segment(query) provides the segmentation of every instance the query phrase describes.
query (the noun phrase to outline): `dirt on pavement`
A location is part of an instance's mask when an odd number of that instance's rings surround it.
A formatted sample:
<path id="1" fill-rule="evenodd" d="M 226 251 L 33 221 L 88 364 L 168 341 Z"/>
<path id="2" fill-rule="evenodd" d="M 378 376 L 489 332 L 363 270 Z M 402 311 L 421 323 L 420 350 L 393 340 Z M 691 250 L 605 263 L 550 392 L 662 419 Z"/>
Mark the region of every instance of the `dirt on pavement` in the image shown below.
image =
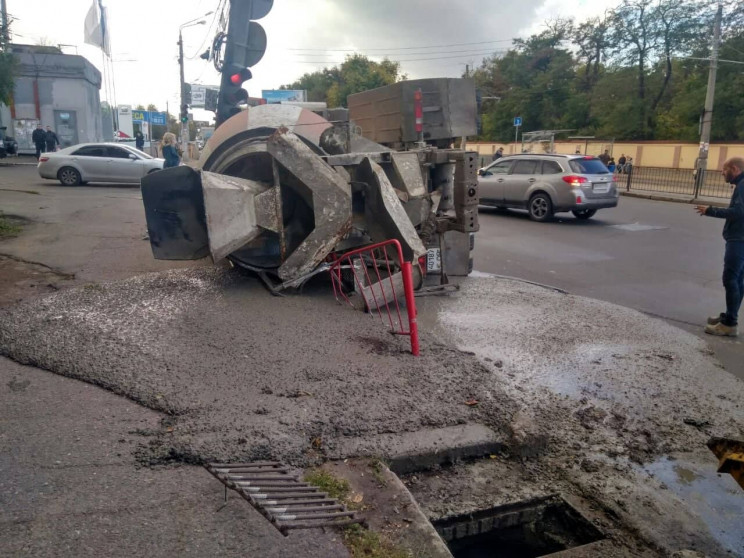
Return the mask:
<path id="1" fill-rule="evenodd" d="M 727 525 L 716 531 L 717 516 L 705 517 L 681 504 L 685 496 L 663 482 L 660 468 L 670 456 L 715 471 L 715 460 L 704 446 L 710 435 L 740 436 L 744 429 L 744 384 L 722 370 L 702 341 L 663 322 L 628 309 L 512 281 L 485 278 L 469 279 L 458 296 L 420 303 L 424 356 L 410 356 L 406 339 L 389 336 L 376 318 L 337 304 L 323 279 L 307 287 L 303 296 L 271 297 L 259 283 L 232 270 L 205 268 L 158 273 L 61 292 L 5 309 L 0 316 L 0 351 L 14 359 L 99 385 L 168 415 L 158 427 L 139 432 L 149 439 L 134 452 L 143 464 L 274 459 L 300 466 L 318 463 L 348 439 L 470 423 L 487 424 L 506 441 L 507 453 L 474 466 L 462 465 L 418 476 L 409 486 L 432 519 L 517 498 L 523 490 L 531 494 L 560 492 L 585 499 L 603 513 L 606 531 L 621 541 L 634 534 L 629 551 L 698 548 L 722 557 L 741 540 Z M 508 469 L 519 474 L 510 481 L 485 483 L 486 478 L 509 479 Z"/>

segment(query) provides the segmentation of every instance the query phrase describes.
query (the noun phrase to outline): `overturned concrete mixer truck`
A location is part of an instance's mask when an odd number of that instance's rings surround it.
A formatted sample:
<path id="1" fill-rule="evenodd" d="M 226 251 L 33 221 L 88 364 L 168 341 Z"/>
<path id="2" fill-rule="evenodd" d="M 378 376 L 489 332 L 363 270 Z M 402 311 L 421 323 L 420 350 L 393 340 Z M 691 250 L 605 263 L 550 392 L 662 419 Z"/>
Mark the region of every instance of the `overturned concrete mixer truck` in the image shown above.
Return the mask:
<path id="1" fill-rule="evenodd" d="M 214 262 L 226 259 L 259 275 L 273 292 L 299 286 L 348 251 L 394 238 L 400 242 L 403 260 L 413 263 L 415 288 L 447 283 L 447 275 L 467 275 L 472 269 L 473 235 L 478 229 L 477 154 L 450 146 L 457 140 L 477 132 L 475 88 L 471 80 L 445 78 L 397 83 L 350 97 L 350 110 L 330 111 L 335 116 L 330 121 L 311 111 L 291 105 L 262 105 L 241 111 L 221 124 L 207 143 L 197 165 L 168 168 L 142 179 L 142 191 L 151 248 L 156 259 L 189 260 L 211 256 Z M 386 146 L 373 140 L 380 135 L 381 126 L 385 126 Z"/>

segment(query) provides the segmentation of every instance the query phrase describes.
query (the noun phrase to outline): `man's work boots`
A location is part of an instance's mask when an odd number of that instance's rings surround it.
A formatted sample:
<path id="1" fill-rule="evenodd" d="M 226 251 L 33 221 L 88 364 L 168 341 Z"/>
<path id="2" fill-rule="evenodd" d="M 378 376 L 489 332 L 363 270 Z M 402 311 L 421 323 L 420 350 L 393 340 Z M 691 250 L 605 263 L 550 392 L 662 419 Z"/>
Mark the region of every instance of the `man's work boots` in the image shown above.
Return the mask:
<path id="1" fill-rule="evenodd" d="M 718 336 L 729 336 L 734 337 L 738 336 L 738 330 L 737 326 L 728 326 L 724 324 L 719 320 L 718 323 L 706 325 L 705 329 L 705 333 Z"/>

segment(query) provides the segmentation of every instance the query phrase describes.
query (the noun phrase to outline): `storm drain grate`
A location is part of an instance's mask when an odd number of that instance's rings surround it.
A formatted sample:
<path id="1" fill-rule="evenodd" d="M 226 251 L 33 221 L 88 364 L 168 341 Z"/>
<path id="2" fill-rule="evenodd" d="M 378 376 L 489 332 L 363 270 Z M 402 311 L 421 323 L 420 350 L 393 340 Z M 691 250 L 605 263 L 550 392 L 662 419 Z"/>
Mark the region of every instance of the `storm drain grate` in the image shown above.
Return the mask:
<path id="1" fill-rule="evenodd" d="M 322 492 L 315 486 L 302 481 L 290 473 L 289 468 L 277 462 L 260 462 L 223 464 L 215 463 L 206 465 L 207 470 L 227 487 L 234 490 L 266 517 L 285 535 L 290 529 L 304 529 L 334 526 L 342 526 L 362 522 L 362 518 L 357 517 L 355 512 L 349 511 L 334 498 L 329 498 L 327 493 Z"/>

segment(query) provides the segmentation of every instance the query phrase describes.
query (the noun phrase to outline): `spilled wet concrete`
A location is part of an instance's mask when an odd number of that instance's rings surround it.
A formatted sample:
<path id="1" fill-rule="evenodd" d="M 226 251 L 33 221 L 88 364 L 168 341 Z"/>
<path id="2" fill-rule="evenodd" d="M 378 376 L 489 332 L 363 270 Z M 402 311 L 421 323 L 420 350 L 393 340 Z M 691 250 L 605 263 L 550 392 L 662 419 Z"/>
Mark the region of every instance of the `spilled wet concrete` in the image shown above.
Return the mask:
<path id="1" fill-rule="evenodd" d="M 432 473 L 410 475 L 404 480 L 432 519 L 557 492 L 572 495 L 604 516 L 596 520 L 616 546 L 632 556 L 649 549 L 665 552 L 692 549 L 710 556 L 744 556 L 739 534 L 731 534 L 730 517 L 744 518 L 744 498 L 731 498 L 732 479 L 716 474 L 717 461 L 705 445 L 712 435 L 742 436 L 744 429 L 744 383 L 723 370 L 702 341 L 663 322 L 625 308 L 512 281 L 482 277 L 465 283 L 458 299 L 427 302 L 421 313 L 437 317 L 439 334 L 448 333 L 460 349 L 473 353 L 500 379 L 499 386 L 518 407 L 515 422 L 525 426 L 528 438 L 540 441 L 538 455 L 527 456 L 497 455 L 492 459 Z M 683 477 L 674 483 L 670 455 L 679 460 Z M 703 480 L 684 476 L 684 471 L 707 471 Z M 690 485 L 679 484 L 686 478 Z"/>
<path id="2" fill-rule="evenodd" d="M 491 374 L 475 357 L 437 343 L 425 342 L 423 358 L 411 357 L 406 339 L 389 335 L 377 319 L 336 303 L 327 284 L 321 282 L 312 296 L 273 297 L 256 281 L 233 271 L 206 269 L 145 275 L 129 280 L 62 292 L 50 297 L 21 304 L 0 316 L 0 352 L 16 360 L 98 385 L 170 415 L 160 430 L 151 432 L 151 442 L 139 451 L 144 463 L 276 459 L 299 466 L 322 461 L 326 453 L 337 455 L 337 447 L 359 438 L 484 422 L 498 432 L 511 415 L 511 402 L 494 391 L 493 402 L 474 408 L 464 404 Z"/>
<path id="3" fill-rule="evenodd" d="M 558 492 L 573 496 L 599 511 L 601 528 L 618 546 L 634 555 L 697 548 L 712 556 L 731 556 L 731 540 L 714 531 L 680 493 L 661 487 L 646 468 L 673 452 L 714 468 L 717 463 L 704 444 L 711 435 L 739 437 L 744 430 L 744 384 L 722 370 L 700 339 L 635 311 L 506 279 L 474 278 L 465 282 L 459 294 L 445 299 L 422 299 L 419 308 L 423 334 L 422 358 L 409 356 L 406 338 L 390 337 L 376 319 L 337 304 L 323 280 L 310 285 L 303 296 L 273 298 L 256 282 L 228 269 L 176 270 L 62 292 L 7 309 L 0 314 L 0 352 L 16 360 L 99 385 L 168 415 L 159 426 L 139 433 L 149 439 L 134 452 L 142 463 L 230 461 L 271 458 L 302 466 L 345 455 L 347 448 L 371 447 L 386 436 L 472 425 L 486 426 L 503 444 L 503 450 L 486 460 L 407 476 L 406 483 L 431 519 L 466 513 L 506 502 Z"/>

